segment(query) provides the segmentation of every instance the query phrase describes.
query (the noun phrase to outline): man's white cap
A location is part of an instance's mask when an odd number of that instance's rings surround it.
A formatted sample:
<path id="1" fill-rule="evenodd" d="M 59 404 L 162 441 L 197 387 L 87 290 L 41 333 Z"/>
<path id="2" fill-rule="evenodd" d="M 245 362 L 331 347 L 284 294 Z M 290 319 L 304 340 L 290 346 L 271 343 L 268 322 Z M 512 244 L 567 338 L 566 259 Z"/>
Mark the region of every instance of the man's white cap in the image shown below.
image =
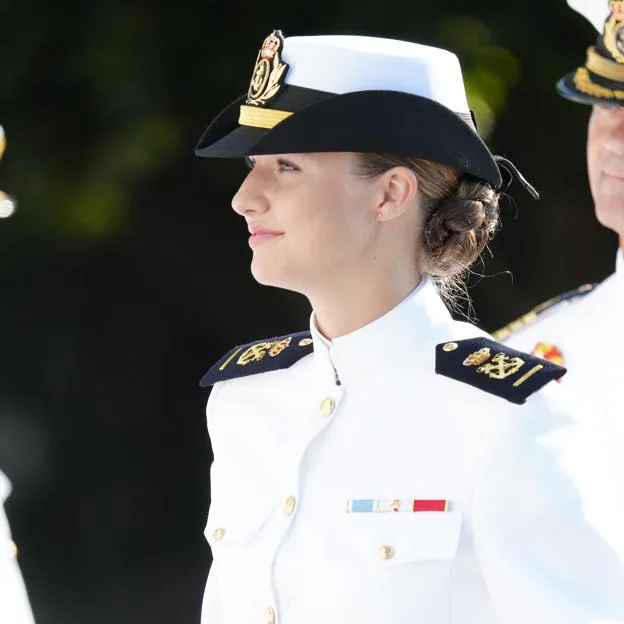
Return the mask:
<path id="1" fill-rule="evenodd" d="M 608 4 L 608 0 L 567 0 L 569 6 L 582 15 L 590 22 L 599 33 L 603 33 L 604 24 L 610 13 Z"/>
<path id="2" fill-rule="evenodd" d="M 584 16 L 598 32 L 594 45 L 586 48 L 586 57 L 584 65 L 562 77 L 557 84 L 557 90 L 563 97 L 582 104 L 620 107 L 624 106 L 624 40 L 622 36 L 624 29 L 624 2 L 620 0 L 568 0 L 569 6 Z"/>

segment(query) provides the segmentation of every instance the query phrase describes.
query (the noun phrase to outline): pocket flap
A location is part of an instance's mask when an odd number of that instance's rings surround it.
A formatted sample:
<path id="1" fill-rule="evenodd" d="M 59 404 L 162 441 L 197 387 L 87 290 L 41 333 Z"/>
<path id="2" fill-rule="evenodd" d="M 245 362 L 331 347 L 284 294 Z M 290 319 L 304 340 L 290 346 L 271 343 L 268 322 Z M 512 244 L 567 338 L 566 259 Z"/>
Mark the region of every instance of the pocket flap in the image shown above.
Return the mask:
<path id="1" fill-rule="evenodd" d="M 458 545 L 461 529 L 462 517 L 460 512 L 445 513 L 353 515 L 343 518 L 332 533 L 329 545 L 330 551 L 329 556 L 388 566 L 409 562 L 421 561 L 448 560 L 454 558 Z"/>

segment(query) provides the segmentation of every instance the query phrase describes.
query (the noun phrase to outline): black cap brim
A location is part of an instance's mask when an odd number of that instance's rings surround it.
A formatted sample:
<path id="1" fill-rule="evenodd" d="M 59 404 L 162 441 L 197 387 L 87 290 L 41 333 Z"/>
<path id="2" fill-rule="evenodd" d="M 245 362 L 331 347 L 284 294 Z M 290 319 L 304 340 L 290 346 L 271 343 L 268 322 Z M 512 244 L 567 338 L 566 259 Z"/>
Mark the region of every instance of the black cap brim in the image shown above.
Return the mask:
<path id="1" fill-rule="evenodd" d="M 582 104 L 618 107 L 624 106 L 624 100 L 616 97 L 592 95 L 580 90 L 575 83 L 575 78 L 579 70 L 583 70 L 586 68 L 579 68 L 579 69 L 564 76 L 557 82 L 556 87 L 559 94 L 563 97 L 574 102 Z M 598 90 L 606 89 L 608 91 L 614 92 L 622 89 L 622 85 L 618 83 L 613 83 L 588 72 L 589 78 Z"/>
<path id="2" fill-rule="evenodd" d="M 263 154 L 325 152 L 368 152 L 385 153 L 430 160 L 451 166 L 460 171 L 499 187 L 502 181 L 499 169 L 487 147 L 469 124 L 448 108 L 430 99 L 402 92 L 373 90 L 353 92 L 339 95 L 331 94 L 299 110 L 270 129 L 242 126 L 238 123 L 240 107 L 245 101 L 244 95 L 225 108 L 204 133 L 195 151 L 198 156 L 229 158 Z"/>

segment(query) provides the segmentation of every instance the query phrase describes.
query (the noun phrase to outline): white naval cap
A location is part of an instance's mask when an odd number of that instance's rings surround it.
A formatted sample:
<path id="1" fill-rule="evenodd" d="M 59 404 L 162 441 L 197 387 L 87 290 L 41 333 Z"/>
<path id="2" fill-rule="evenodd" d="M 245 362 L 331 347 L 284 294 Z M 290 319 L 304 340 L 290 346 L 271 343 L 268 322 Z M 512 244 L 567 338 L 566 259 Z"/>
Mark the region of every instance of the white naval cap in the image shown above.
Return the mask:
<path id="1" fill-rule="evenodd" d="M 282 59 L 290 68 L 285 78 L 285 84 L 338 94 L 369 90 L 398 91 L 424 97 L 437 102 L 454 112 L 470 115 L 460 64 L 456 55 L 447 50 L 411 42 L 367 36 L 333 35 L 285 37 Z"/>
<path id="2" fill-rule="evenodd" d="M 503 182 L 498 162 L 478 135 L 467 101 L 460 65 L 456 56 L 449 51 L 412 42 L 356 35 L 324 35 L 284 38 L 280 30 L 275 30 L 264 39 L 256 59 L 247 93 L 222 110 L 203 134 L 195 150 L 197 156 L 228 158 L 265 154 L 317 152 L 362 152 L 385 153 L 439 162 L 500 188 Z"/>

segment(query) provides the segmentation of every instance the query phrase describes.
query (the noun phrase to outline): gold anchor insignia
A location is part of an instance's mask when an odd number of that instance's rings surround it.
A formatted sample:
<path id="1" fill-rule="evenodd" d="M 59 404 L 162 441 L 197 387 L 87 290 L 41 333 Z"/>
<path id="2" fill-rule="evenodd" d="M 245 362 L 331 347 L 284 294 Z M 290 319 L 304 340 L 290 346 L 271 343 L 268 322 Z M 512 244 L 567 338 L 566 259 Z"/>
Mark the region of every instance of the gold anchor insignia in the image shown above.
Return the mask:
<path id="1" fill-rule="evenodd" d="M 252 345 L 241 354 L 237 361 L 238 365 L 244 366 L 250 363 L 262 360 L 267 353 L 271 358 L 276 356 L 289 346 L 292 338 L 287 338 L 270 342 L 262 342 Z"/>
<path id="2" fill-rule="evenodd" d="M 611 14 L 605 23 L 603 39 L 605 46 L 617 62 L 624 63 L 624 0 L 612 0 L 608 3 Z"/>
<path id="3" fill-rule="evenodd" d="M 503 353 L 498 353 L 493 357 L 492 361 L 479 367 L 475 372 L 485 374 L 492 379 L 504 379 L 518 372 L 525 362 L 521 358 L 508 356 Z"/>
<path id="4" fill-rule="evenodd" d="M 491 353 L 489 347 L 485 347 L 469 355 L 463 362 L 463 366 L 478 366 L 482 364 L 490 358 Z"/>
<path id="5" fill-rule="evenodd" d="M 280 51 L 284 42 L 281 31 L 275 29 L 264 41 L 258 55 L 250 83 L 246 105 L 264 106 L 279 93 L 283 85 L 283 79 L 289 66 L 281 62 Z"/>

